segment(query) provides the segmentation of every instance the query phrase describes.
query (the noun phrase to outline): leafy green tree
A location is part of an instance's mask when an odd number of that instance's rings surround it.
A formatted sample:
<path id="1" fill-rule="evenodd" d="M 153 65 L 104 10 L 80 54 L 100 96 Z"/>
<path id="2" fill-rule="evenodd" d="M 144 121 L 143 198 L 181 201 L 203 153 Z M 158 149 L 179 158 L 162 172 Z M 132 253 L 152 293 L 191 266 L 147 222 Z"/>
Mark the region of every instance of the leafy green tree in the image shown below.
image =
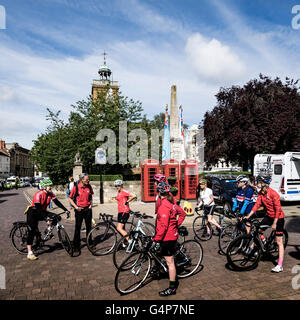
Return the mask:
<path id="1" fill-rule="evenodd" d="M 219 158 L 223 157 L 228 162 L 238 163 L 243 166 L 243 170 L 247 170 L 250 164 L 253 169 L 253 162 L 254 156 L 258 153 L 284 153 L 287 151 L 296 151 L 300 149 L 300 99 L 298 82 L 288 78 L 283 82 L 278 78 L 272 79 L 261 74 L 258 79 L 252 80 L 242 87 L 234 86 L 230 88 L 221 88 L 219 92 L 216 96 L 217 100 L 217 106 L 210 112 L 206 112 L 202 125 L 204 132 L 206 141 L 205 150 L 205 161 L 209 164 L 216 164 Z"/>
<path id="2" fill-rule="evenodd" d="M 78 151 L 84 166 L 84 171 L 90 173 L 97 173 L 98 170 L 95 164 L 94 151 L 102 144 L 95 139 L 100 129 L 110 129 L 114 131 L 117 139 L 117 160 L 119 157 L 119 122 L 127 120 L 128 131 L 139 128 L 146 130 L 150 142 L 151 132 L 151 128 L 156 128 L 162 126 L 159 122 L 160 115 L 155 116 L 154 120 L 150 121 L 142 114 L 143 110 L 141 102 L 130 99 L 119 94 L 117 97 L 107 96 L 105 91 L 99 93 L 97 99 L 93 99 L 90 95 L 87 100 L 80 100 L 73 106 L 67 122 L 60 119 L 60 112 L 55 113 L 48 109 L 47 121 L 49 119 L 50 124 L 45 133 L 41 134 L 34 142 L 34 146 L 31 152 L 32 159 L 41 171 L 47 172 L 55 184 L 65 184 L 68 178 L 72 173 L 75 155 Z M 123 168 L 130 168 L 130 164 L 124 165 L 118 164 L 107 164 L 102 173 L 120 173 Z M 150 143 L 148 143 L 149 151 L 150 149 Z"/>

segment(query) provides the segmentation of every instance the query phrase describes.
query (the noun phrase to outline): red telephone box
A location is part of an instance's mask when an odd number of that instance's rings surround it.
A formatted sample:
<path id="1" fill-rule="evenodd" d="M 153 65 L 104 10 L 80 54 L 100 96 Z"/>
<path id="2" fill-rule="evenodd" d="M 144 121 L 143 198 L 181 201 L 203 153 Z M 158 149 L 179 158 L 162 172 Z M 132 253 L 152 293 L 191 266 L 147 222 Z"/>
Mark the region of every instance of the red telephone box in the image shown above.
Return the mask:
<path id="1" fill-rule="evenodd" d="M 156 191 L 155 182 L 153 178 L 155 175 L 159 173 L 159 161 L 152 159 L 146 159 L 141 162 L 141 200 L 145 202 L 148 202 L 155 201 L 156 195 Z"/>
<path id="2" fill-rule="evenodd" d="M 168 180 L 168 177 L 177 177 L 177 180 L 175 184 L 173 185 L 172 186 L 176 187 L 178 189 L 178 193 L 176 197 L 174 198 L 180 200 L 180 168 L 179 161 L 172 159 L 167 159 L 162 162 L 162 166 L 161 168 L 162 174 L 164 174 Z M 170 185 L 172 184 L 170 183 L 169 183 Z"/>
<path id="3" fill-rule="evenodd" d="M 190 159 L 185 160 L 181 161 L 180 165 L 181 177 L 181 198 L 184 199 L 196 199 L 196 192 L 197 186 L 199 182 L 199 178 L 198 165 L 196 160 Z"/>

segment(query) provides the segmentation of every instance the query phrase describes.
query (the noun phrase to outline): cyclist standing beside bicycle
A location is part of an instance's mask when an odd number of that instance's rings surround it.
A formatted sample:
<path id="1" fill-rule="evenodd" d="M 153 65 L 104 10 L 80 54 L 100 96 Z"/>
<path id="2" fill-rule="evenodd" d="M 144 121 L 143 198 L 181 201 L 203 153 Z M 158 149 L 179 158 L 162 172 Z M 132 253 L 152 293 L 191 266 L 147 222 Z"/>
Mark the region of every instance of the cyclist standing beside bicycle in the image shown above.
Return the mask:
<path id="1" fill-rule="evenodd" d="M 125 225 L 127 222 L 129 218 L 130 212 L 129 202 L 130 202 L 136 198 L 135 194 L 129 192 L 123 188 L 123 181 L 121 180 L 115 180 L 114 185 L 117 189 L 118 193 L 116 198 L 118 205 L 118 218 L 117 231 L 123 236 L 127 235 L 127 233 L 125 229 Z"/>
<path id="2" fill-rule="evenodd" d="M 47 217 L 51 218 L 57 216 L 53 213 L 47 212 L 47 208 L 52 199 L 56 205 L 63 210 L 68 213 L 70 213 L 59 200 L 55 196 L 53 192 L 51 191 L 53 183 L 50 179 L 45 179 L 41 181 L 41 190 L 35 193 L 32 204 L 27 211 L 27 223 L 30 227 L 28 232 L 27 245 L 28 252 L 27 259 L 30 260 L 35 260 L 39 258 L 32 253 L 32 247 L 34 236 L 39 234 L 38 223 L 40 221 L 44 221 Z M 49 224 L 49 221 L 46 223 Z"/>
<path id="3" fill-rule="evenodd" d="M 176 269 L 174 260 L 174 256 L 176 249 L 176 245 L 178 237 L 178 228 L 184 220 L 186 215 L 184 211 L 176 204 L 174 204 L 174 199 L 170 192 L 170 188 L 168 184 L 162 181 L 157 186 L 157 190 L 161 199 L 161 203 L 158 209 L 156 223 L 156 233 L 152 240 L 152 248 L 157 248 L 157 243 L 160 243 L 161 250 L 161 254 L 165 259 L 168 266 L 169 274 L 169 287 L 164 290 L 159 292 L 159 296 L 166 296 L 176 294 L 176 290 L 178 286 L 176 278 Z"/>
<path id="4" fill-rule="evenodd" d="M 79 183 L 76 183 L 71 191 L 69 198 L 69 202 L 75 209 L 75 229 L 73 241 L 74 251 L 75 255 L 80 255 L 80 249 L 81 239 L 80 235 L 83 219 L 85 220 L 86 230 L 86 237 L 91 229 L 92 219 L 92 198 L 94 193 L 92 188 L 89 182 L 89 178 L 88 174 L 81 174 Z"/>
<path id="5" fill-rule="evenodd" d="M 254 192 L 253 188 L 249 185 L 249 178 L 245 175 L 240 175 L 236 178 L 238 190 L 235 198 L 233 204 L 232 210 L 233 214 L 238 208 L 241 215 L 246 215 L 250 213 L 254 205 L 253 200 L 254 196 Z M 245 227 L 248 234 L 250 233 L 250 227 L 246 223 Z"/>
<path id="6" fill-rule="evenodd" d="M 278 264 L 271 270 L 274 272 L 279 272 L 283 271 L 284 248 L 283 239 L 282 241 L 284 226 L 284 214 L 281 205 L 280 201 L 280 197 L 277 192 L 269 187 L 269 185 L 272 179 L 270 175 L 259 175 L 256 179 L 258 188 L 261 189 L 258 195 L 256 203 L 249 214 L 245 217 L 248 219 L 255 213 L 262 204 L 264 204 L 267 214 L 263 219 L 259 225 L 267 225 L 272 226 L 272 230 L 276 230 L 276 240 L 279 250 L 279 255 Z M 266 228 L 261 228 L 261 234 L 265 229 Z"/>
<path id="7" fill-rule="evenodd" d="M 207 228 L 207 234 L 210 234 L 210 230 L 208 226 L 208 224 L 212 224 L 216 226 L 220 233 L 222 231 L 222 227 L 217 223 L 213 217 L 213 214 L 215 206 L 214 200 L 213 193 L 211 189 L 207 187 L 207 181 L 206 179 L 202 179 L 199 181 L 199 185 L 197 189 L 197 195 L 196 193 L 197 203 L 197 208 L 199 209 L 203 206 L 204 214 L 207 218 L 206 224 Z"/>

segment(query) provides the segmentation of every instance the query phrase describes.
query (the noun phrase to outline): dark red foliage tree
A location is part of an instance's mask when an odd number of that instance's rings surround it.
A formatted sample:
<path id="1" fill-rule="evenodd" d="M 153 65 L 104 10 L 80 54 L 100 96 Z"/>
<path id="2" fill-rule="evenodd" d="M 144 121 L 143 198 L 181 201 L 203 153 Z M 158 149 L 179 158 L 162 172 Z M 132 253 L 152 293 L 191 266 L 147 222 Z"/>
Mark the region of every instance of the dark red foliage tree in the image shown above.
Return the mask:
<path id="1" fill-rule="evenodd" d="M 216 164 L 219 158 L 224 158 L 228 162 L 238 163 L 243 166 L 243 170 L 247 170 L 250 164 L 253 169 L 253 164 L 254 156 L 258 153 L 284 153 L 287 151 L 300 151 L 300 99 L 298 81 L 292 79 L 286 78 L 284 84 L 278 77 L 273 80 L 266 76 L 260 75 L 258 79 L 251 80 L 243 87 L 233 86 L 230 88 L 221 88 L 219 92 L 216 96 L 217 100 L 217 106 L 210 112 L 206 112 L 203 120 L 201 126 L 203 128 L 206 142 L 205 149 L 205 160 L 208 165 L 212 165 Z"/>

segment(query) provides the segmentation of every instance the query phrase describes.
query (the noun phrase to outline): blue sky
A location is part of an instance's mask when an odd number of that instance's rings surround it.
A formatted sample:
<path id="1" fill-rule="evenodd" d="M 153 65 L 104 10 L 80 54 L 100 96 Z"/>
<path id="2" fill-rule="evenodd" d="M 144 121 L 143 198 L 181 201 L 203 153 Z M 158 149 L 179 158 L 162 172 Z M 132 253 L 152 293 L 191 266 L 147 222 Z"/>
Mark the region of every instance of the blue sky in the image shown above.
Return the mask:
<path id="1" fill-rule="evenodd" d="M 292 28 L 291 21 L 294 16 L 291 11 L 300 1 L 258 0 L 221 0 L 162 0 L 158 1 L 120 0 L 104 1 L 98 0 L 0 0 L 6 11 L 6 29 L 0 31 L 0 137 L 7 142 L 19 142 L 23 147 L 31 148 L 33 139 L 47 128 L 46 107 L 56 110 L 61 110 L 64 117 L 71 111 L 71 105 L 90 94 L 92 80 L 98 78 L 97 72 L 103 61 L 103 51 L 108 52 L 107 63 L 113 71 L 114 80 L 118 80 L 123 94 L 135 100 L 140 100 L 148 117 L 163 111 L 166 103 L 170 104 L 170 89 L 173 84 L 177 85 L 178 103 L 183 105 L 185 122 L 190 125 L 201 121 L 205 112 L 215 106 L 215 95 L 221 87 L 243 84 L 262 73 L 271 76 L 298 78 L 300 73 L 300 31 Z"/>

